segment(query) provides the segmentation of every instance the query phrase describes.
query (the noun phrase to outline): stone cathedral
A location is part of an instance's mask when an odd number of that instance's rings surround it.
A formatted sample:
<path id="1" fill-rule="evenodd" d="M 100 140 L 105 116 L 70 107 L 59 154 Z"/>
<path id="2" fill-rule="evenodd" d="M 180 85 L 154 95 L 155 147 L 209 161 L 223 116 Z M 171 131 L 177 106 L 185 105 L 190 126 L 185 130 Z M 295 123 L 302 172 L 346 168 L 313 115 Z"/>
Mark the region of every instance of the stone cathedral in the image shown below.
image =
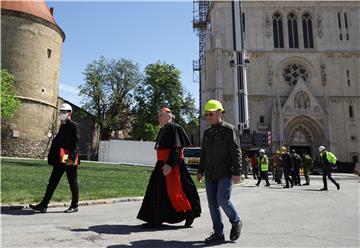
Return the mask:
<path id="1" fill-rule="evenodd" d="M 242 22 L 243 47 L 250 61 L 246 68 L 249 118 L 249 127 L 251 131 L 262 132 L 270 131 L 272 135 L 271 152 L 275 151 L 281 146 L 296 149 L 299 153 L 306 152 L 317 157 L 319 145 L 323 145 L 336 154 L 340 162 L 359 162 L 360 158 L 360 7 L 359 1 L 265 1 L 243 0 L 241 16 Z M 202 107 L 210 98 L 216 98 L 223 102 L 226 111 L 225 120 L 237 126 L 236 115 L 234 109 L 234 100 L 237 95 L 236 83 L 234 85 L 234 68 L 228 65 L 234 54 L 234 15 L 232 1 L 210 2 L 207 14 L 208 25 L 205 35 L 204 55 L 201 66 L 200 98 Z M 201 133 L 206 128 L 205 118 L 201 118 Z"/>

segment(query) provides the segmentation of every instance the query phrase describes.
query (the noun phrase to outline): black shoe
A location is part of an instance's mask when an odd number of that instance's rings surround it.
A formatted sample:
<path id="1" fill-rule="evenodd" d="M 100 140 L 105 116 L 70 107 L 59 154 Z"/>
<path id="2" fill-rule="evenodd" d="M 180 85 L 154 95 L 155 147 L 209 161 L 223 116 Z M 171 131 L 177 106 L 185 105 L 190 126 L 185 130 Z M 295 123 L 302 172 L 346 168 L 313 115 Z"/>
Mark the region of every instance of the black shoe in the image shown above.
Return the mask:
<path id="1" fill-rule="evenodd" d="M 340 184 L 336 184 L 337 190 L 340 190 Z"/>
<path id="2" fill-rule="evenodd" d="M 71 206 L 66 210 L 65 209 L 64 213 L 71 213 L 78 212 L 78 207 L 71 207 Z"/>
<path id="3" fill-rule="evenodd" d="M 225 242 L 225 239 L 224 234 L 220 235 L 218 235 L 218 234 L 214 232 L 214 233 L 209 236 L 211 237 L 206 238 L 205 241 L 206 244 L 215 243 L 221 243 Z"/>
<path id="4" fill-rule="evenodd" d="M 242 221 L 240 220 L 239 222 L 233 225 L 230 233 L 230 240 L 233 241 L 237 240 L 240 236 L 242 227 Z"/>
<path id="5" fill-rule="evenodd" d="M 259 184 L 254 184 L 257 186 L 259 186 Z"/>
<path id="6" fill-rule="evenodd" d="M 329 189 L 325 188 L 321 188 L 323 189 L 320 189 L 320 191 L 327 191 Z"/>
<path id="7" fill-rule="evenodd" d="M 191 227 L 192 223 L 193 223 L 194 219 L 193 217 L 188 217 L 187 219 L 186 217 L 185 225 L 183 225 L 187 228 Z"/>
<path id="8" fill-rule="evenodd" d="M 308 183 L 304 183 L 303 186 L 307 186 L 311 184 Z"/>
<path id="9" fill-rule="evenodd" d="M 266 184 L 265 187 L 269 187 L 270 185 L 271 184 Z"/>
<path id="10" fill-rule="evenodd" d="M 39 204 L 35 205 L 29 204 L 29 207 L 35 211 L 35 212 L 46 213 L 47 211 L 47 207 L 42 206 L 44 205 Z"/>
<path id="11" fill-rule="evenodd" d="M 282 188 L 290 188 L 289 185 L 287 185 Z"/>

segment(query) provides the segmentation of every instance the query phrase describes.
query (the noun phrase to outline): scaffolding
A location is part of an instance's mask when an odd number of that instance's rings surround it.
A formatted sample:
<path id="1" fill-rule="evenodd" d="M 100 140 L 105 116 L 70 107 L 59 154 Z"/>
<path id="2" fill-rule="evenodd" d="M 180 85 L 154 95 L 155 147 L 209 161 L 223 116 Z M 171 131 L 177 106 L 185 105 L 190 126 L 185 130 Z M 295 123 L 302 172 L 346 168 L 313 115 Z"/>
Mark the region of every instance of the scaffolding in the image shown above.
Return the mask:
<path id="1" fill-rule="evenodd" d="M 193 3 L 193 27 L 194 31 L 196 31 L 199 38 L 199 58 L 197 62 L 195 60 L 193 63 L 193 70 L 196 71 L 200 71 L 203 60 L 205 44 L 205 35 L 207 28 L 208 30 L 209 22 L 208 14 L 210 3 L 210 1 L 198 0 L 194 0 Z"/>

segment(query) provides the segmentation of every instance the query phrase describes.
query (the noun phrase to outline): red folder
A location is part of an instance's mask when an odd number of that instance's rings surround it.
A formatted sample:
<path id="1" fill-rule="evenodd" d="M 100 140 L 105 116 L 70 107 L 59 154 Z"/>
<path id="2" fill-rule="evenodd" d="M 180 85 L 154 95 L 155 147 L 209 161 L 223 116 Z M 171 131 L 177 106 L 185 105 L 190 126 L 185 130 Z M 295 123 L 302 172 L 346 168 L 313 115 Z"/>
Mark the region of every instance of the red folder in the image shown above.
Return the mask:
<path id="1" fill-rule="evenodd" d="M 62 148 L 60 148 L 60 156 L 59 161 L 61 164 L 65 164 L 72 152 L 69 150 Z M 76 166 L 78 165 L 78 154 L 76 154 L 76 158 L 74 162 L 73 160 L 73 165 Z"/>

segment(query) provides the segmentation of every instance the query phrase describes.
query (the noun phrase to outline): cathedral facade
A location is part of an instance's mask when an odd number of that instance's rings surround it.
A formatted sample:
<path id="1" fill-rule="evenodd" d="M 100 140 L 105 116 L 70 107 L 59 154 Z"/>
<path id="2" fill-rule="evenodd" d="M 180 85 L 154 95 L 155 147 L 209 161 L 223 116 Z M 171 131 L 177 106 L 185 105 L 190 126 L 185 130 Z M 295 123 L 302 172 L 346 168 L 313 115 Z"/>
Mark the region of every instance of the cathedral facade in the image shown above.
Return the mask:
<path id="1" fill-rule="evenodd" d="M 236 84 L 235 67 L 228 63 L 234 58 L 234 36 L 237 31 L 234 16 L 240 13 L 243 47 L 250 62 L 245 66 L 249 120 L 248 125 L 251 132 L 272 132 L 272 143 L 270 149 L 274 152 L 281 146 L 318 156 L 318 146 L 323 145 L 336 154 L 340 162 L 359 162 L 360 156 L 360 4 L 356 1 L 266 1 L 245 0 L 241 2 L 241 11 L 234 11 L 233 2 L 213 2 L 209 4 L 208 17 L 209 24 L 205 37 L 204 55 L 201 66 L 201 106 L 208 100 L 214 98 L 224 102 L 225 120 L 237 126 L 240 122 L 233 104 L 240 92 Z M 206 128 L 205 118 L 201 117 L 201 132 Z"/>

